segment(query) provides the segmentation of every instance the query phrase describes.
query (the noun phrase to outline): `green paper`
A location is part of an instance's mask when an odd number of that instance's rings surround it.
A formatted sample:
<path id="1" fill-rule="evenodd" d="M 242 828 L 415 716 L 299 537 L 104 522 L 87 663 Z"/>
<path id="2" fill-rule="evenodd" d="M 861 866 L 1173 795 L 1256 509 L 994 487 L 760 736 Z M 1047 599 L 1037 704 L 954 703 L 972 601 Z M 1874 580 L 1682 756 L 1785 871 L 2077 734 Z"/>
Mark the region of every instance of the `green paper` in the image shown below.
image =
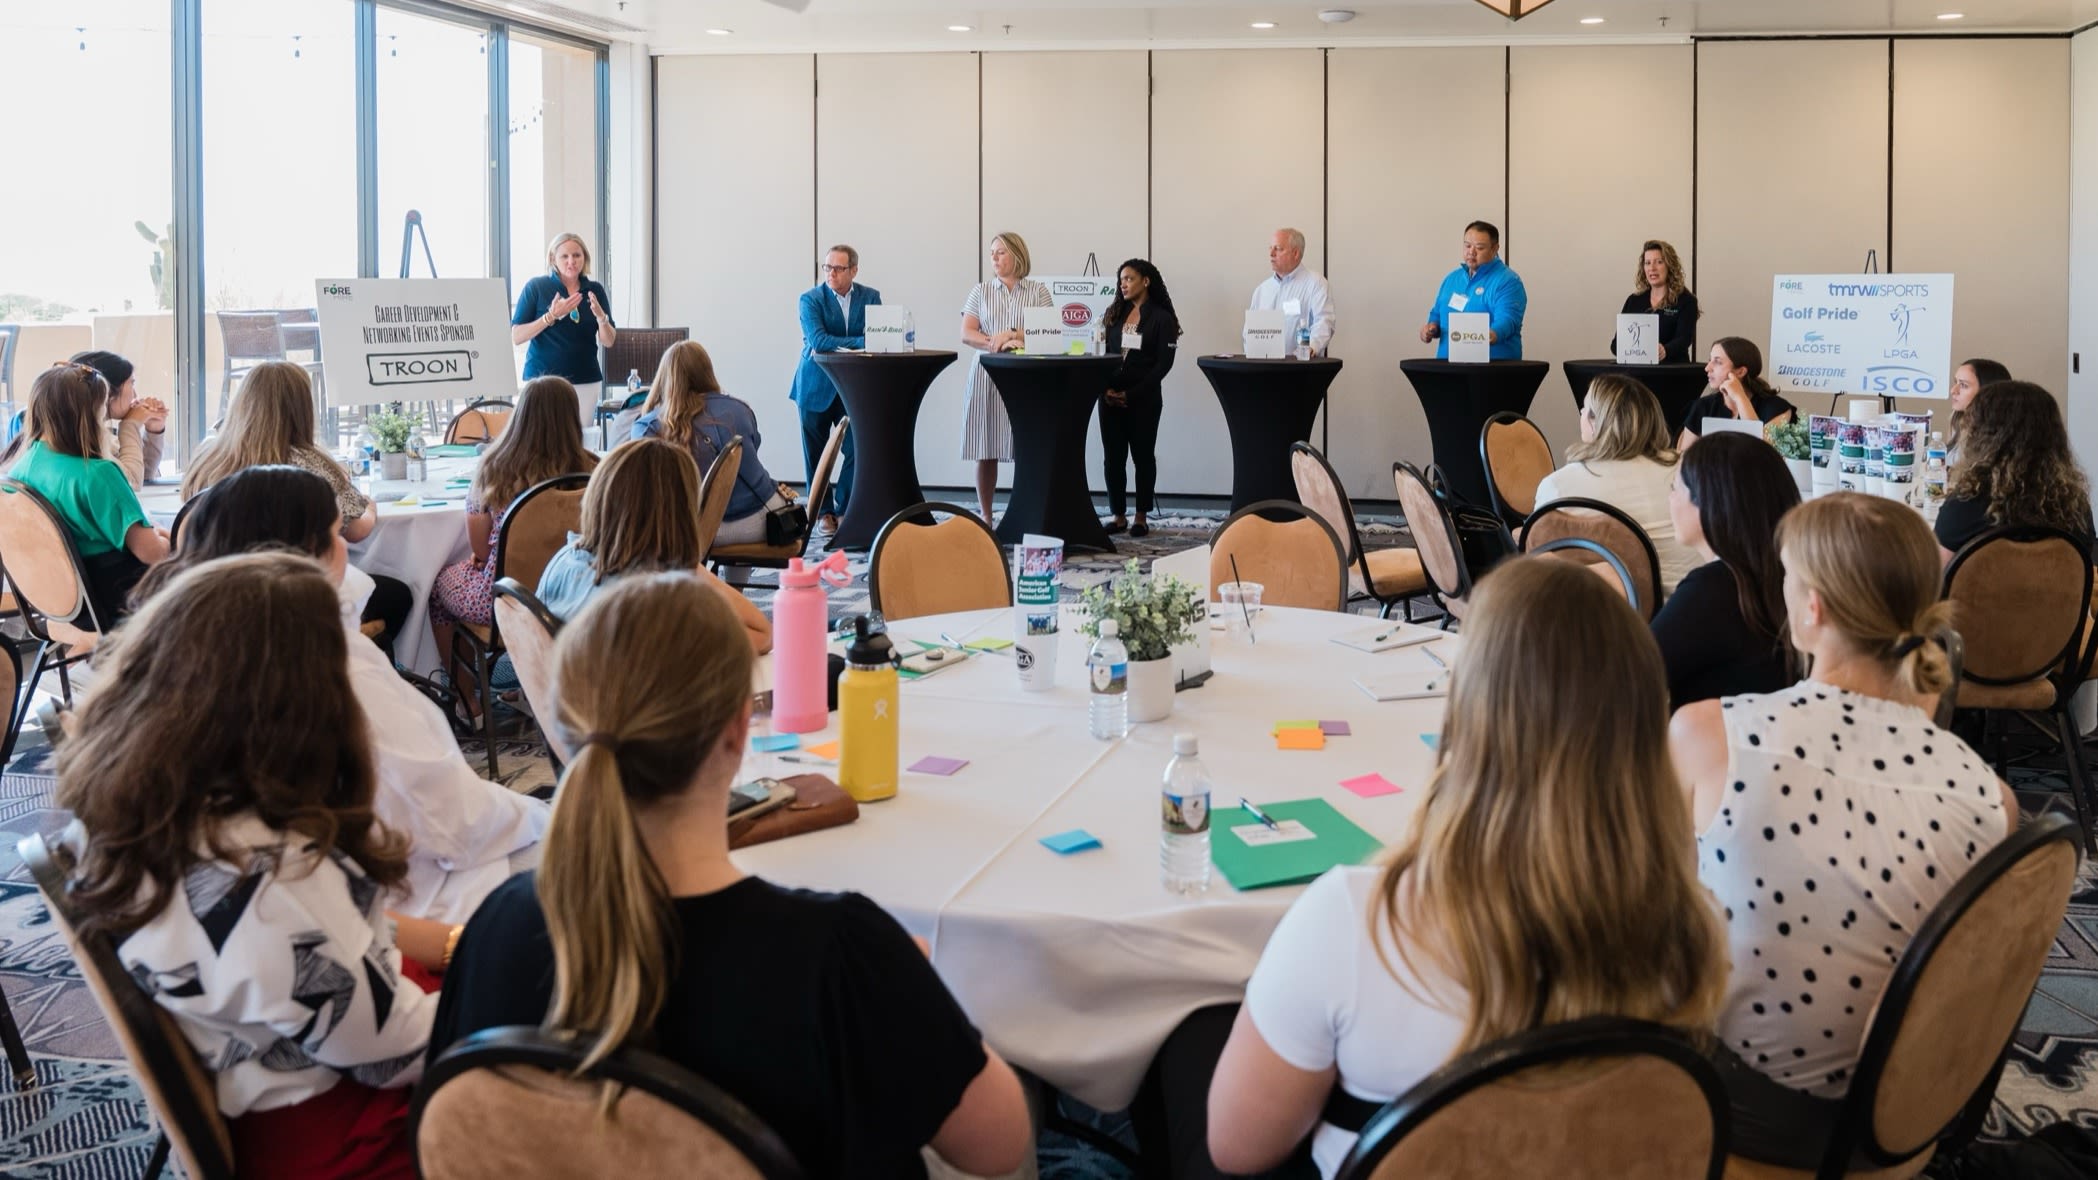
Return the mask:
<path id="1" fill-rule="evenodd" d="M 1315 720 L 1285 720 L 1275 722 L 1273 726 L 1273 732 L 1278 733 L 1284 730 L 1297 730 L 1320 729 L 1320 723 Z"/>
<path id="2" fill-rule="evenodd" d="M 1216 808 L 1211 814 L 1211 848 L 1213 862 L 1221 874 L 1239 891 L 1309 882 L 1334 866 L 1360 864 L 1382 847 L 1381 843 L 1336 810 L 1324 799 L 1317 798 L 1260 805 L 1262 812 L 1279 822 L 1295 819 L 1315 833 L 1316 839 L 1256 847 L 1247 845 L 1232 829 L 1244 825 L 1258 825 L 1260 821 L 1242 808 Z"/>
<path id="3" fill-rule="evenodd" d="M 478 447 L 474 444 L 438 444 L 427 447 L 425 453 L 431 457 L 473 457 L 479 453 Z"/>

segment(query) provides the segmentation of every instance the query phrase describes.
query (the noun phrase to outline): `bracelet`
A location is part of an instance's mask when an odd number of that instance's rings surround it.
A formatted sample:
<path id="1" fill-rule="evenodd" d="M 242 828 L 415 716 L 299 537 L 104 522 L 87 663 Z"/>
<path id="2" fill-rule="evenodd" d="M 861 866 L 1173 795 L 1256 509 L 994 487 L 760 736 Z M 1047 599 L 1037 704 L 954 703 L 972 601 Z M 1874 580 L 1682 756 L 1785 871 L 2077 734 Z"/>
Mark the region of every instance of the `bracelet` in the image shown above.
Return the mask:
<path id="1" fill-rule="evenodd" d="M 464 930 L 464 924 L 459 924 L 451 927 L 444 946 L 440 966 L 441 970 L 448 969 L 451 963 Z"/>

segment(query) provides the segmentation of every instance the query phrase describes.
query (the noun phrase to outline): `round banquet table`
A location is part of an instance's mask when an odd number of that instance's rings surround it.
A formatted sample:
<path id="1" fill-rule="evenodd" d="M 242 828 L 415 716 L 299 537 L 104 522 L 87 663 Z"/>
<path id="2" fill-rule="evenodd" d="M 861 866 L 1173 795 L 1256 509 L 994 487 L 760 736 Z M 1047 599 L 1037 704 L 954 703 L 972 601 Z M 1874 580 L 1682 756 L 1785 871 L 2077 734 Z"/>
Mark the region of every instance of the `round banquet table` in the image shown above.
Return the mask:
<path id="1" fill-rule="evenodd" d="M 1335 358 L 1317 358 L 1312 360 L 1253 358 L 1238 356 L 1202 356 L 1196 361 L 1215 391 L 1227 422 L 1233 456 L 1232 511 L 1265 499 L 1299 501 L 1290 462 L 1291 443 L 1308 441 L 1313 423 L 1343 362 Z"/>
<path id="2" fill-rule="evenodd" d="M 1067 551 L 1113 552 L 1115 547 L 1095 511 L 1085 472 L 1086 445 L 1094 409 L 1122 360 L 1120 356 L 1035 356 L 1011 353 L 985 353 L 980 359 L 996 388 L 1012 425 L 1014 464 L 1011 495 L 994 531 L 1001 543 L 1017 544 L 1029 533 L 1062 538 Z"/>
<path id="3" fill-rule="evenodd" d="M 1691 406 L 1708 387 L 1704 365 L 1692 363 L 1672 363 L 1652 365 L 1627 365 L 1610 358 L 1563 361 L 1562 367 L 1578 409 L 1584 403 L 1588 388 L 1595 378 L 1606 374 L 1619 375 L 1637 379 L 1649 388 L 1661 403 L 1671 440 L 1680 434 Z"/>
<path id="4" fill-rule="evenodd" d="M 1407 830 L 1435 758 L 1420 735 L 1440 730 L 1443 699 L 1375 703 L 1351 682 L 1368 673 L 1434 669 L 1418 645 L 1370 655 L 1329 641 L 1376 623 L 1364 616 L 1270 607 L 1256 617 L 1257 644 L 1245 645 L 1213 632 L 1213 678 L 1201 688 L 1177 694 L 1174 714 L 1108 743 L 1088 737 L 1082 638 L 1067 607 L 1053 692 L 1022 692 L 1011 658 L 989 653 L 901 688 L 901 757 L 904 768 L 929 755 L 969 760 L 951 777 L 905 772 L 896 798 L 864 806 L 856 823 L 736 851 L 732 856 L 746 870 L 788 886 L 864 892 L 932 946 L 933 964 L 999 1053 L 1099 1110 L 1126 1108 L 1158 1048 L 1183 1017 L 1204 1006 L 1238 1001 L 1266 940 L 1302 886 L 1237 892 L 1218 874 L 1204 898 L 1185 902 L 1164 891 L 1159 879 L 1159 786 L 1177 731 L 1198 734 L 1218 807 L 1320 797 L 1387 845 Z M 1008 608 L 892 622 L 896 640 L 1010 636 Z M 1313 752 L 1280 752 L 1269 732 L 1275 720 L 1346 720 L 1354 731 Z M 1099 849 L 1058 856 L 1038 841 L 1078 827 L 1100 839 Z M 744 778 L 823 769 L 755 752 L 746 756 Z M 1360 799 L 1338 783 L 1373 772 L 1403 787 L 1400 793 Z M 836 737 L 835 715 L 825 733 L 802 735 L 805 746 Z M 1457 640 L 1437 641 L 1446 659 Z"/>
<path id="5" fill-rule="evenodd" d="M 1428 420 L 1434 459 L 1457 497 L 1481 507 L 1492 503 L 1479 449 L 1483 425 L 1495 412 L 1508 411 L 1526 414 L 1537 391 L 1551 367 L 1544 361 L 1508 360 L 1485 363 L 1463 363 L 1424 358 L 1401 360 L 1401 369 L 1413 385 Z"/>
<path id="6" fill-rule="evenodd" d="M 847 510 L 829 544 L 831 548 L 863 549 L 870 546 L 882 526 L 901 509 L 925 500 L 915 463 L 915 435 L 919 410 L 933 379 L 957 357 L 955 351 L 919 350 L 907 353 L 883 354 L 855 352 L 814 353 L 813 359 L 834 382 L 844 400 L 855 452 L 854 483 L 848 493 Z"/>

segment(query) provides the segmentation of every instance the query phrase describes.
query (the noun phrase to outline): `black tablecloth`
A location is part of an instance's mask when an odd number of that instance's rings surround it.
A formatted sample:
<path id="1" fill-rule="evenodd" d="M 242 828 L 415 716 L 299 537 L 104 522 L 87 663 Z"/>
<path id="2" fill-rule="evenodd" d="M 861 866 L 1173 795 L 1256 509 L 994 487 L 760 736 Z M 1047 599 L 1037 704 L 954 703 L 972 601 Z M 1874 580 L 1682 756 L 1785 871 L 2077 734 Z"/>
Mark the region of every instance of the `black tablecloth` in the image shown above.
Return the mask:
<path id="1" fill-rule="evenodd" d="M 830 542 L 832 548 L 866 549 L 884 524 L 900 510 L 925 499 L 915 464 L 915 427 L 921 402 L 937 374 L 956 359 L 955 351 L 921 350 L 899 354 L 819 353 L 812 358 L 835 383 L 845 403 L 855 455 L 854 482 L 848 493 L 847 510 Z"/>
<path id="2" fill-rule="evenodd" d="M 1637 379 L 1651 390 L 1660 402 L 1667 422 L 1671 441 L 1679 434 L 1690 407 L 1707 389 L 1707 380 L 1704 365 L 1691 363 L 1673 363 L 1654 365 L 1625 365 L 1613 359 L 1565 360 L 1562 367 L 1578 407 L 1584 403 L 1588 387 L 1596 377 L 1608 374 L 1621 375 Z"/>
<path id="3" fill-rule="evenodd" d="M 1239 356 L 1202 356 L 1197 361 L 1219 399 L 1229 431 L 1233 458 L 1232 511 L 1267 498 L 1298 502 L 1290 461 L 1290 444 L 1309 440 L 1311 428 L 1343 361 L 1336 359 L 1258 359 Z"/>
<path id="4" fill-rule="evenodd" d="M 1114 546 L 1094 509 L 1085 472 L 1086 446 L 1094 409 L 1121 360 L 1120 356 L 1034 356 L 987 353 L 980 359 L 1002 400 L 1013 431 L 1015 464 L 1010 499 L 995 529 L 1000 542 L 1018 543 L 1027 532 L 1062 538 L 1067 551 L 1114 551 Z"/>
<path id="5" fill-rule="evenodd" d="M 1551 367 L 1546 362 L 1529 360 L 1462 363 L 1431 359 L 1402 360 L 1401 369 L 1412 383 L 1428 420 L 1435 463 L 1440 467 L 1452 491 L 1462 499 L 1483 507 L 1491 503 L 1480 452 L 1480 435 L 1487 419 L 1502 410 L 1525 414 Z"/>

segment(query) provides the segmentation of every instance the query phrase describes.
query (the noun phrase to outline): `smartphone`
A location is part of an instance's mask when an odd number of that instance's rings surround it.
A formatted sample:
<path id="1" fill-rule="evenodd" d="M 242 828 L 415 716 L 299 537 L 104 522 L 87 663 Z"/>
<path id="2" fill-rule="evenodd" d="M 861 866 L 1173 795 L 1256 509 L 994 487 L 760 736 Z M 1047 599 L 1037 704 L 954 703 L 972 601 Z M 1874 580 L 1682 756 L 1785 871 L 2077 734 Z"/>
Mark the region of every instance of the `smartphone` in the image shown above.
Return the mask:
<path id="1" fill-rule="evenodd" d="M 784 806 L 793 801 L 797 793 L 794 787 L 775 778 L 765 777 L 732 788 L 728 814 L 731 821 L 751 819 Z"/>

